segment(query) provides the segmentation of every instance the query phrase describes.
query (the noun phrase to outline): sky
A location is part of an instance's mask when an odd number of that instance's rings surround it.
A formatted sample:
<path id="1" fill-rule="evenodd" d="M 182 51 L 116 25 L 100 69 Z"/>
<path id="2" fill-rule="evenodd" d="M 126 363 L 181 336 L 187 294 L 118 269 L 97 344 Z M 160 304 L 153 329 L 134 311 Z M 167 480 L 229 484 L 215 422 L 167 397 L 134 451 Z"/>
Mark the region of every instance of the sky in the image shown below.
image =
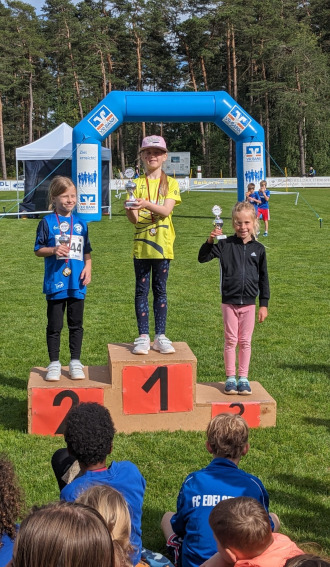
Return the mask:
<path id="1" fill-rule="evenodd" d="M 43 14 L 41 11 L 42 6 L 45 4 L 45 0 L 22 0 L 26 3 L 31 5 L 36 9 L 36 13 L 39 15 Z M 79 0 L 74 0 L 72 1 L 76 4 Z"/>

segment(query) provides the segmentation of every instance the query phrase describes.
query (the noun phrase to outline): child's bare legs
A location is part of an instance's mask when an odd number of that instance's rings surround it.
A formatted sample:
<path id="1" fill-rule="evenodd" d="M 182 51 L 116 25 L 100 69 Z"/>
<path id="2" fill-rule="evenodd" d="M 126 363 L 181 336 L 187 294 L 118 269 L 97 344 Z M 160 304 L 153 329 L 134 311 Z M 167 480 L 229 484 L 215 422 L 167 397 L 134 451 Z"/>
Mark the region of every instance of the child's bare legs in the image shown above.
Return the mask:
<path id="1" fill-rule="evenodd" d="M 170 521 L 175 512 L 166 512 L 163 516 L 162 520 L 161 521 L 161 528 L 164 534 L 166 541 L 174 532 Z"/>

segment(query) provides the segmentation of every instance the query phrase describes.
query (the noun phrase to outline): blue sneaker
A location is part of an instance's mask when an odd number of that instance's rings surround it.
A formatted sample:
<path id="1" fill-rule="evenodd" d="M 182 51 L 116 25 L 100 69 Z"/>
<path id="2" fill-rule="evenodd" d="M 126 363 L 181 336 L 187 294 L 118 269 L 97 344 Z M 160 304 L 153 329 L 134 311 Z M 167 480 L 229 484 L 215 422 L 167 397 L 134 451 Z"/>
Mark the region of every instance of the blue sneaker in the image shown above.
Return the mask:
<path id="1" fill-rule="evenodd" d="M 228 377 L 227 378 L 225 384 L 224 393 L 228 395 L 234 395 L 238 393 L 238 390 L 236 381 L 236 377 L 232 376 Z"/>
<path id="2" fill-rule="evenodd" d="M 239 379 L 237 385 L 238 394 L 243 395 L 250 395 L 252 392 L 249 382 L 249 380 L 245 377 L 239 377 Z"/>
<path id="3" fill-rule="evenodd" d="M 268 232 L 265 231 L 263 234 L 264 237 L 267 237 L 268 236 Z"/>

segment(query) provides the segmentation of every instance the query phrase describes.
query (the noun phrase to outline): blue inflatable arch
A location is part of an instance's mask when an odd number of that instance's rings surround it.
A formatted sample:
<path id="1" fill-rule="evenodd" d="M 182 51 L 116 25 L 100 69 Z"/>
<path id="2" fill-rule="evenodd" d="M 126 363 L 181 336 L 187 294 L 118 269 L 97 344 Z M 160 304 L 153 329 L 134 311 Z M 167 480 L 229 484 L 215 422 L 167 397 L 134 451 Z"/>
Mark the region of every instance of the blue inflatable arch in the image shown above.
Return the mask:
<path id="1" fill-rule="evenodd" d="M 264 129 L 224 91 L 206 92 L 139 92 L 113 91 L 96 106 L 73 130 L 73 138 L 72 177 L 77 187 L 78 193 L 77 212 L 88 221 L 101 220 L 101 142 L 105 139 L 124 122 L 213 122 L 236 142 L 236 169 L 238 188 L 237 199 L 243 201 L 247 184 L 251 182 L 256 183 L 265 177 Z M 181 148 L 186 152 L 190 148 Z"/>

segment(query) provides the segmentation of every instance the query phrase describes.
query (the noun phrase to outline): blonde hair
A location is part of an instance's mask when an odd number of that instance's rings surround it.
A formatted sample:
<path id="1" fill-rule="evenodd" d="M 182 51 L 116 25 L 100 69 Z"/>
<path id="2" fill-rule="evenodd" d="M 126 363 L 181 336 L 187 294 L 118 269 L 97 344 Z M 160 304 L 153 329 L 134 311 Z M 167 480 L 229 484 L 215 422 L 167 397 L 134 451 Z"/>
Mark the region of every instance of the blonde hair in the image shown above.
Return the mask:
<path id="1" fill-rule="evenodd" d="M 236 549 L 246 554 L 246 559 L 254 557 L 261 554 L 270 544 L 272 540 L 272 531 L 268 514 L 260 502 L 253 498 L 247 497 L 236 497 L 221 501 L 212 510 L 209 517 L 210 525 L 217 539 L 223 548 Z"/>
<path id="2" fill-rule="evenodd" d="M 63 176 L 57 176 L 54 177 L 50 184 L 48 192 L 48 210 L 55 210 L 55 206 L 54 199 L 64 193 L 68 188 L 72 187 L 76 188 L 74 184 L 70 178 Z"/>
<path id="3" fill-rule="evenodd" d="M 223 458 L 234 459 L 240 458 L 248 441 L 249 428 L 245 420 L 240 416 L 236 414 L 226 413 L 219 414 L 212 419 L 207 428 L 207 440 L 214 456 Z"/>
<path id="4" fill-rule="evenodd" d="M 113 541 L 116 559 L 116 564 L 127 567 L 132 565 L 131 560 L 131 556 L 134 550 L 130 542 L 131 528 L 131 520 L 127 504 L 122 494 L 113 488 L 107 485 L 96 485 L 87 489 L 77 498 L 77 502 L 90 506 L 98 511 L 104 519 L 107 525 Z"/>
<path id="5" fill-rule="evenodd" d="M 11 567 L 34 567 L 38 566 L 57 567 L 61 565 L 69 567 L 79 567 L 83 565 L 96 565 L 100 567 L 111 567 L 115 566 L 112 540 L 104 520 L 95 509 L 81 504 L 61 501 L 38 508 L 34 508 L 28 516 L 21 523 L 14 546 Z"/>
<path id="6" fill-rule="evenodd" d="M 232 211 L 232 224 L 235 231 L 235 222 L 238 214 L 242 212 L 246 212 L 250 214 L 251 215 L 251 219 L 253 223 L 253 235 L 255 238 L 259 230 L 259 220 L 258 220 L 254 206 L 249 202 L 245 200 L 246 201 L 237 202 L 233 208 Z"/>

